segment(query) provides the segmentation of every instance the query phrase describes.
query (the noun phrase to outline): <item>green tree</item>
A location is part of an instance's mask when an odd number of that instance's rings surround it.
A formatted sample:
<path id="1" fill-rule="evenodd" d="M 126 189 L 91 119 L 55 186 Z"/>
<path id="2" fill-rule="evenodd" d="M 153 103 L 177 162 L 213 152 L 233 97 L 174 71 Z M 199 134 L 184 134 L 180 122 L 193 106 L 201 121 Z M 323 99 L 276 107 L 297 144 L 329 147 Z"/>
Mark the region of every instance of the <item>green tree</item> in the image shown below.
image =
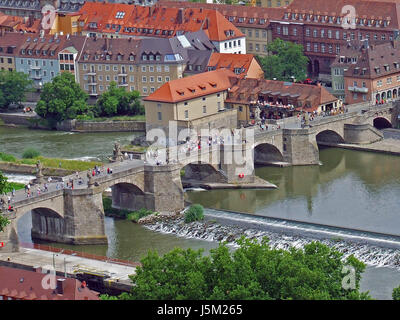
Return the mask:
<path id="1" fill-rule="evenodd" d="M 137 268 L 136 274 L 130 277 L 134 285 L 131 293 L 118 298 L 123 299 L 150 299 L 154 300 L 183 299 L 205 300 L 210 299 L 223 300 L 246 299 L 295 299 L 354 300 L 371 299 L 368 293 L 359 292 L 361 275 L 365 268 L 364 264 L 352 256 L 343 260 L 343 256 L 338 251 L 318 242 L 313 242 L 300 249 L 292 248 L 288 251 L 270 248 L 266 237 L 260 244 L 255 240 L 242 238 L 238 240 L 239 248 L 231 251 L 225 244 L 221 244 L 217 249 L 212 249 L 209 256 L 204 256 L 201 250 L 183 249 L 177 248 L 161 257 L 155 252 L 151 251 L 141 260 L 142 266 Z M 351 266 L 354 271 L 354 288 L 345 289 L 342 285 L 344 275 L 342 271 L 344 266 Z"/>
<path id="2" fill-rule="evenodd" d="M 185 216 L 184 221 L 187 223 L 195 221 L 199 221 L 204 219 L 204 209 L 202 205 L 198 204 L 192 204 L 189 209 L 185 212 Z"/>
<path id="3" fill-rule="evenodd" d="M 394 287 L 392 294 L 393 301 L 394 300 L 400 300 L 400 286 L 395 288 Z"/>
<path id="4" fill-rule="evenodd" d="M 4 194 L 6 191 L 8 185 L 7 181 L 7 178 L 3 175 L 1 171 L 0 172 L 0 195 Z M 0 213 L 0 232 L 2 232 L 6 226 L 10 223 L 10 221 Z"/>
<path id="5" fill-rule="evenodd" d="M 307 75 L 307 70 L 308 58 L 303 54 L 304 49 L 302 45 L 282 40 L 278 38 L 267 46 L 268 51 L 273 54 L 265 57 L 258 56 L 258 58 L 264 71 L 264 75 L 266 79 L 274 79 L 282 81 L 291 81 L 293 76 L 296 80 L 303 81 Z"/>
<path id="6" fill-rule="evenodd" d="M 20 105 L 25 99 L 26 92 L 28 92 L 32 83 L 27 74 L 20 72 L 10 71 L 6 71 L 2 70 L 4 71 L 0 71 L 0 109 L 7 109 L 10 105 L 15 104 Z"/>
<path id="7" fill-rule="evenodd" d="M 70 73 L 65 72 L 60 75 L 56 76 L 51 83 L 46 83 L 44 86 L 35 110 L 38 115 L 46 119 L 51 119 L 58 122 L 63 120 L 76 118 L 79 115 L 85 114 L 90 110 L 87 104 L 88 95 L 83 91 L 75 81 L 74 75 Z"/>
<path id="8" fill-rule="evenodd" d="M 124 87 L 118 87 L 115 82 L 111 82 L 108 90 L 101 95 L 97 102 L 96 107 L 96 112 L 98 116 L 104 116 L 127 115 L 133 115 L 144 114 L 144 109 L 140 102 L 140 95 L 138 91 L 134 91 L 130 92 L 126 91 Z"/>

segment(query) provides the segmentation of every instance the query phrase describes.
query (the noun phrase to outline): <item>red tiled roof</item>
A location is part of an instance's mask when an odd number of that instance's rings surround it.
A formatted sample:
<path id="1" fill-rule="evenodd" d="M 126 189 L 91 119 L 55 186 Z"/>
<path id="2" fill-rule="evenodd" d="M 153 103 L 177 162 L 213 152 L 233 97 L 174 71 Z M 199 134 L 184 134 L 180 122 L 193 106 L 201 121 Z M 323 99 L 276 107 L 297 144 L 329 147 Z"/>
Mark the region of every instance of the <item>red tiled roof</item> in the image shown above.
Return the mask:
<path id="1" fill-rule="evenodd" d="M 170 81 L 171 82 L 166 83 L 153 93 L 143 99 L 146 101 L 157 101 L 171 103 L 179 102 L 226 90 L 232 86 L 232 78 L 236 78 L 235 74 L 231 71 L 227 69 L 218 69 L 220 70 L 211 71 L 198 74 L 192 76 Z M 195 89 L 194 91 L 190 89 Z"/>
<path id="2" fill-rule="evenodd" d="M 247 104 L 254 100 L 251 96 L 254 95 L 263 94 L 283 97 L 288 96 L 295 101 L 302 102 L 302 108 L 307 103 L 314 109 L 321 105 L 322 105 L 337 101 L 337 98 L 328 92 L 324 87 L 311 85 L 270 80 L 262 79 L 252 79 L 241 79 L 233 86 L 229 92 L 226 102 Z M 305 109 L 310 111 L 310 108 Z"/>
<path id="3" fill-rule="evenodd" d="M 171 37 L 177 35 L 178 32 L 193 32 L 201 30 L 207 30 L 211 41 L 221 41 L 229 39 L 233 39 L 245 36 L 233 24 L 225 19 L 221 13 L 211 10 L 200 8 L 193 9 L 177 8 L 169 8 L 157 6 L 151 7 L 109 3 L 104 3 L 86 2 L 78 13 L 80 16 L 79 21 L 85 21 L 84 31 L 94 31 L 104 33 L 116 33 L 118 25 L 120 26 L 119 35 L 145 36 L 160 37 Z M 90 22 L 97 22 L 96 27 L 90 27 Z M 234 34 L 226 34 L 227 30 L 232 30 Z M 114 24 L 115 28 L 111 28 Z"/>
<path id="4" fill-rule="evenodd" d="M 0 266 L 0 295 L 16 299 L 39 300 L 99 300 L 97 292 L 91 290 L 87 287 L 82 285 L 79 280 L 71 278 L 66 278 L 63 282 L 63 294 L 58 294 L 56 289 L 44 289 L 42 285 L 42 281 L 45 274 L 21 269 Z M 57 276 L 56 279 L 64 279 L 61 277 Z"/>
<path id="5" fill-rule="evenodd" d="M 215 69 L 226 68 L 236 73 L 234 69 L 239 69 L 242 71 L 238 75 L 240 78 L 245 77 L 253 59 L 255 59 L 253 54 L 239 54 L 221 53 L 213 52 L 208 63 L 207 67 L 211 67 Z"/>

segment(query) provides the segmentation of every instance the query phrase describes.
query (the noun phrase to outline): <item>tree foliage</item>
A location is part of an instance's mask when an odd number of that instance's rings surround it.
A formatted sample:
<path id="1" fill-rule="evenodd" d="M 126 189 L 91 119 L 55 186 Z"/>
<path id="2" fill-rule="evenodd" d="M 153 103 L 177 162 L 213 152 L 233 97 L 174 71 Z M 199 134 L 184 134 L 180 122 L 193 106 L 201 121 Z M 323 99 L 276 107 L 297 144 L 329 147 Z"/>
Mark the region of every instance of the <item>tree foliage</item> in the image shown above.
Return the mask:
<path id="1" fill-rule="evenodd" d="M 308 58 L 303 53 L 304 49 L 302 45 L 282 40 L 278 38 L 267 46 L 268 51 L 273 54 L 265 57 L 258 57 L 264 72 L 265 79 L 274 79 L 282 81 L 291 81 L 293 76 L 297 81 L 303 81 L 307 75 L 307 68 Z"/>
<path id="2" fill-rule="evenodd" d="M 75 81 L 74 75 L 67 72 L 65 72 L 60 75 L 56 76 L 51 83 L 46 83 L 43 88 L 41 95 L 35 110 L 38 115 L 46 119 L 51 119 L 57 121 L 57 122 L 68 119 L 74 119 L 78 115 L 86 114 L 89 110 L 87 103 L 88 96 L 79 86 Z"/>
<path id="3" fill-rule="evenodd" d="M 1 171 L 0 172 L 0 195 L 4 194 L 6 191 L 8 185 L 7 180 L 7 178 L 3 175 Z M 2 232 L 6 226 L 10 223 L 10 221 L 0 213 L 0 232 Z"/>
<path id="4" fill-rule="evenodd" d="M 20 72 L 10 71 L 6 71 L 2 70 L 0 73 L 0 109 L 7 109 L 13 104 L 20 105 L 25 99 L 25 94 L 31 89 L 29 89 L 32 83 L 27 74 Z"/>
<path id="5" fill-rule="evenodd" d="M 400 300 L 400 286 L 395 288 L 394 288 L 392 292 L 392 299 L 395 300 Z"/>
<path id="6" fill-rule="evenodd" d="M 144 108 L 140 102 L 140 93 L 137 91 L 131 91 L 133 92 L 126 91 L 124 87 L 118 87 L 115 82 L 111 82 L 108 90 L 101 95 L 97 102 L 96 107 L 96 116 L 133 115 L 144 114 Z"/>
<path id="7" fill-rule="evenodd" d="M 203 300 L 212 299 L 221 300 L 244 299 L 337 299 L 341 300 L 354 299 L 370 299 L 368 293 L 359 292 L 361 275 L 365 268 L 364 264 L 352 256 L 342 261 L 342 253 L 318 242 L 313 242 L 300 249 L 292 248 L 288 251 L 270 248 L 266 238 L 260 244 L 255 240 L 241 238 L 237 243 L 241 246 L 233 252 L 224 243 L 211 251 L 209 256 L 203 256 L 202 250 L 198 250 L 177 248 L 161 257 L 154 251 L 150 251 L 147 256 L 141 260 L 142 266 L 137 268 L 136 274 L 130 277 L 134 285 L 131 294 L 126 294 L 119 299 L 148 299 L 155 300 L 184 299 Z M 345 275 L 342 271 L 345 264 L 354 267 L 355 287 L 347 290 L 342 287 L 342 280 Z"/>

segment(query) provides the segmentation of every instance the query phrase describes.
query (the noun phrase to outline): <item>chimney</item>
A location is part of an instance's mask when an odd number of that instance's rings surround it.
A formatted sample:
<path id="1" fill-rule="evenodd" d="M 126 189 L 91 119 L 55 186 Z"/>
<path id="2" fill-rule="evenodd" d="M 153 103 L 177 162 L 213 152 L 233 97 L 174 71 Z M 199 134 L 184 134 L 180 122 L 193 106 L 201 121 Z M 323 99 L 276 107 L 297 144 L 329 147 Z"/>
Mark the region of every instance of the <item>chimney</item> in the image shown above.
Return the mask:
<path id="1" fill-rule="evenodd" d="M 108 51 L 109 49 L 109 38 L 106 37 L 105 40 L 105 50 Z"/>
<path id="2" fill-rule="evenodd" d="M 57 289 L 57 294 L 62 294 L 60 295 L 64 294 L 65 284 L 65 280 L 67 279 L 63 279 L 63 278 L 61 279 L 57 279 L 57 284 L 56 291 Z"/>
<path id="3" fill-rule="evenodd" d="M 44 30 L 42 30 L 44 29 L 40 30 L 40 38 L 43 38 L 44 36 Z"/>
<path id="4" fill-rule="evenodd" d="M 183 22 L 183 16 L 184 10 L 183 8 L 179 8 L 177 18 L 177 22 L 178 24 L 182 24 Z"/>
<path id="5" fill-rule="evenodd" d="M 35 16 L 31 15 L 30 14 L 28 22 L 27 27 L 29 27 L 29 28 L 33 26 L 34 22 L 34 17 Z"/>

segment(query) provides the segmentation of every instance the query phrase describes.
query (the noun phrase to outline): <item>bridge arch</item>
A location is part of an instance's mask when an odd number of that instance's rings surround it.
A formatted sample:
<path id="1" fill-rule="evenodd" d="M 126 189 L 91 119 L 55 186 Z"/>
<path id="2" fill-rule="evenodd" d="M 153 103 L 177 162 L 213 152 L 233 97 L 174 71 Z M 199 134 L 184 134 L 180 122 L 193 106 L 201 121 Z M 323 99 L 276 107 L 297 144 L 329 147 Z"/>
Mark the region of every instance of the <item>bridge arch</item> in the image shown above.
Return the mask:
<path id="1" fill-rule="evenodd" d="M 387 128 L 392 128 L 392 124 L 391 123 L 387 118 L 383 117 L 378 117 L 373 119 L 373 126 L 379 130 Z"/>
<path id="2" fill-rule="evenodd" d="M 328 130 L 323 130 L 316 134 L 316 141 L 319 146 L 319 144 L 328 143 L 344 143 L 344 139 L 342 135 L 337 132 L 336 131 L 327 129 Z"/>
<path id="3" fill-rule="evenodd" d="M 219 182 L 221 183 L 226 182 L 226 178 L 219 168 L 214 165 L 207 162 L 199 161 L 195 161 L 186 164 L 182 166 L 181 171 L 181 180 L 183 185 L 188 186 L 196 182 Z"/>
<path id="4" fill-rule="evenodd" d="M 103 186 L 103 194 L 107 189 L 111 188 L 111 193 L 112 205 L 111 203 L 112 208 L 124 210 L 130 210 L 135 211 L 146 207 L 145 202 L 145 193 L 141 187 L 134 183 L 129 181 L 117 181 L 119 180 L 109 183 Z"/>
<path id="5" fill-rule="evenodd" d="M 260 143 L 254 147 L 254 163 L 259 164 L 269 164 L 279 162 L 283 162 L 284 158 L 282 153 L 277 146 L 274 145 L 269 143 Z"/>
<path id="6" fill-rule="evenodd" d="M 65 220 L 63 214 L 57 211 L 56 209 L 43 206 L 39 205 L 26 208 L 22 211 L 21 210 L 17 213 L 15 218 L 14 225 L 16 236 L 18 239 L 21 235 L 22 229 L 22 222 L 21 218 L 29 214 L 30 212 L 32 225 L 31 230 L 31 238 L 49 241 L 59 241 L 63 236 L 66 232 Z"/>

